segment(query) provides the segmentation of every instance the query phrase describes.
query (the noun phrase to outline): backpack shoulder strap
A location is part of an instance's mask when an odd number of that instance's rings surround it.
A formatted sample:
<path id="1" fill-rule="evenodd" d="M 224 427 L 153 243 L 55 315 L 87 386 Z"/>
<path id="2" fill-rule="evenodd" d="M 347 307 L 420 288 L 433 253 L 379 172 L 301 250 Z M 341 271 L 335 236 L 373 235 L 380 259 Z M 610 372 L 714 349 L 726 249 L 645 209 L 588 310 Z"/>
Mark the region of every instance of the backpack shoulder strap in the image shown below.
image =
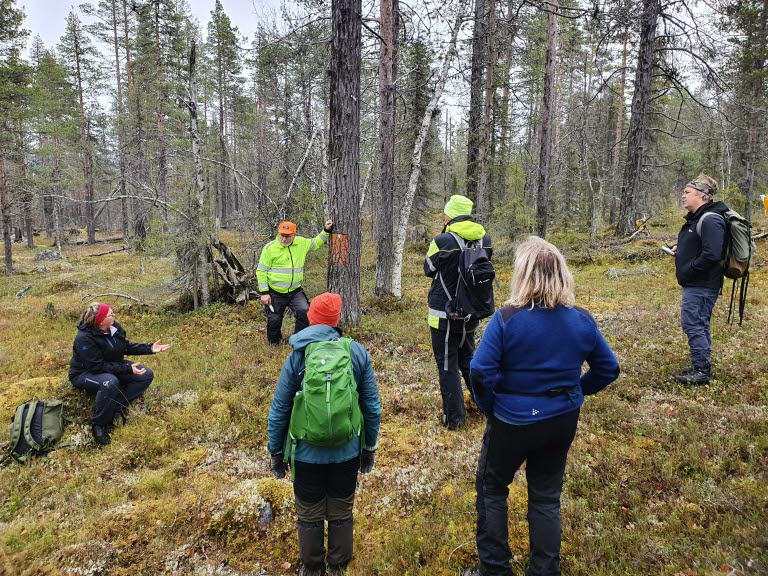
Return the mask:
<path id="1" fill-rule="evenodd" d="M 9 453 L 12 453 L 16 448 L 23 433 L 22 430 L 22 426 L 24 409 L 29 403 L 22 403 L 17 407 L 13 418 L 10 425 L 10 444 L 8 448 Z"/>
<path id="2" fill-rule="evenodd" d="M 717 212 L 706 212 L 700 216 L 698 221 L 696 225 L 696 232 L 699 237 L 701 237 L 701 230 L 702 224 L 705 218 L 710 215 L 716 215 L 723 219 L 723 221 L 727 223 L 723 215 Z"/>
<path id="3" fill-rule="evenodd" d="M 456 233 L 450 230 L 449 234 L 451 234 L 456 241 L 462 251 L 466 248 L 467 244 L 466 240 Z"/>
<path id="4" fill-rule="evenodd" d="M 22 431 L 27 442 L 32 450 L 40 450 L 42 447 L 34 438 L 31 431 L 31 425 L 34 418 L 37 407 L 40 402 L 36 400 L 32 400 L 28 403 L 29 407 Z"/>

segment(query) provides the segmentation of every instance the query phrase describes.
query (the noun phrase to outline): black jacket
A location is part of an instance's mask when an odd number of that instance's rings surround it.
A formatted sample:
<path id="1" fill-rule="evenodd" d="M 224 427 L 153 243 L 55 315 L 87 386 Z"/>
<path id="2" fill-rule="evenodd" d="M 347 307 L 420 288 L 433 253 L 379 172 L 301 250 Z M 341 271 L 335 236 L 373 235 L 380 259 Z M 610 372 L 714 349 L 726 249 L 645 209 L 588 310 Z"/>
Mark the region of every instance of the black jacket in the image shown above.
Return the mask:
<path id="1" fill-rule="evenodd" d="M 695 212 L 686 214 L 686 221 L 678 234 L 677 251 L 675 260 L 677 281 L 679 285 L 689 287 L 703 287 L 715 289 L 721 289 L 723 280 L 723 270 L 721 264 L 724 248 L 726 229 L 725 219 L 711 216 L 703 220 L 701 224 L 701 236 L 697 233 L 696 228 L 700 218 L 705 212 L 715 212 L 722 215 L 729 209 L 723 202 L 708 202 Z"/>
<path id="2" fill-rule="evenodd" d="M 428 295 L 429 317 L 429 323 L 431 327 L 443 330 L 446 328 L 446 305 L 449 299 L 446 290 L 455 295 L 459 278 L 458 270 L 461 250 L 456 240 L 451 233 L 455 233 L 468 242 L 482 240 L 482 244 L 491 259 L 493 254 L 490 235 L 486 233 L 483 226 L 471 220 L 470 216 L 459 216 L 450 221 L 442 233 L 435 237 L 429 246 L 424 265 L 424 274 L 433 279 Z"/>
<path id="3" fill-rule="evenodd" d="M 112 334 L 105 333 L 98 329 L 84 326 L 81 321 L 78 325 L 78 333 L 74 341 L 72 358 L 70 364 L 69 377 L 70 381 L 85 372 L 94 374 L 107 373 L 116 375 L 132 373 L 131 362 L 125 360 L 124 355 L 145 355 L 152 354 L 152 345 L 131 343 L 126 337 L 126 332 L 118 323 L 114 321 Z"/>

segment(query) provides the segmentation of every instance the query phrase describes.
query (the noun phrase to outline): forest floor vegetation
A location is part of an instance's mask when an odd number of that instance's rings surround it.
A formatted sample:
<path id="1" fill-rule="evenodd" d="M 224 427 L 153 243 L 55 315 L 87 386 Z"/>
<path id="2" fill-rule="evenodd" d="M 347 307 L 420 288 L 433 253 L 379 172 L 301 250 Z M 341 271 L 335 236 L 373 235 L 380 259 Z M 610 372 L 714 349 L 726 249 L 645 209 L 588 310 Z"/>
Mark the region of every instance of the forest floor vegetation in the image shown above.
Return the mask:
<path id="1" fill-rule="evenodd" d="M 266 441 L 267 415 L 276 380 L 290 348 L 267 346 L 263 308 L 254 301 L 243 306 L 220 304 L 189 312 L 178 312 L 173 258 L 158 246 L 141 257 L 129 250 L 92 258 L 106 246 L 65 246 L 66 260 L 40 263 L 33 258 L 41 249 L 14 245 L 14 275 L 0 278 L 0 421 L 8 422 L 16 405 L 32 397 L 64 399 L 70 423 L 58 450 L 21 466 L 12 461 L 0 469 L 0 575 L 288 575 L 297 572 L 298 555 L 291 483 L 271 477 Z M 628 243 L 594 240 L 579 232 L 555 232 L 547 238 L 562 249 L 572 266 L 577 286 L 577 303 L 591 311 L 622 365 L 622 377 L 602 393 L 587 400 L 567 467 L 563 502 L 563 573 L 571 576 L 768 574 L 768 241 L 759 240 L 743 326 L 725 324 L 730 284 L 726 284 L 713 316 L 714 381 L 704 387 L 688 387 L 672 382 L 669 375 L 688 363 L 688 346 L 679 325 L 680 290 L 675 281 L 673 260 L 658 249 L 661 241 L 673 243 L 681 220 L 677 213 L 650 226 L 653 236 Z M 349 332 L 370 351 L 382 399 L 383 420 L 375 469 L 361 478 L 355 505 L 355 557 L 348 576 L 448 576 L 475 562 L 474 472 L 485 419 L 471 406 L 466 427 L 458 433 L 441 428 L 437 372 L 429 341 L 426 298 L 430 280 L 422 275 L 423 246 L 406 248 L 402 300 L 373 298 L 374 246 L 365 246 L 362 324 Z M 144 398 L 132 406 L 126 424 L 115 428 L 110 446 L 97 450 L 87 424 L 93 400 L 70 385 L 66 377 L 79 312 L 92 299 L 110 303 L 132 341 L 171 343 L 170 352 L 144 359 L 157 376 Z M 510 487 L 510 543 L 520 575 L 527 555 L 526 488 L 522 472 Z M 325 291 L 325 251 L 308 261 L 305 288 L 310 297 Z M 508 296 L 512 247 L 501 244 L 495 260 L 500 282 L 497 305 Z M 233 249 L 245 252 L 249 239 L 230 233 Z M 768 223 L 760 216 L 755 227 L 765 232 Z M 132 301 L 104 293 L 128 294 L 141 302 Z M 286 317 L 285 335 L 294 321 Z"/>

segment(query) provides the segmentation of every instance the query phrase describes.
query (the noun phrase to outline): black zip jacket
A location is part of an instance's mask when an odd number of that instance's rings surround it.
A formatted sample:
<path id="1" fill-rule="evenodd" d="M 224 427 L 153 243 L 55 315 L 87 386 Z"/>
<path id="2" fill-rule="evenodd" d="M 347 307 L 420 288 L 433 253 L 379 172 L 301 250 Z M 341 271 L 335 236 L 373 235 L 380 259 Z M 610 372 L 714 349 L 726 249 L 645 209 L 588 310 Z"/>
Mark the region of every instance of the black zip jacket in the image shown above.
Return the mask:
<path id="1" fill-rule="evenodd" d="M 118 375 L 132 373 L 131 364 L 125 360 L 124 355 L 144 355 L 153 354 L 151 344 L 141 344 L 131 343 L 126 337 L 126 333 L 119 323 L 114 322 L 111 333 L 105 333 L 98 329 L 84 326 L 81 321 L 78 325 L 78 333 L 74 341 L 72 358 L 70 364 L 69 377 L 70 381 L 85 372 L 94 374 L 107 373 Z"/>
<path id="2" fill-rule="evenodd" d="M 711 216 L 703 220 L 701 227 L 701 236 L 697 233 L 696 228 L 700 218 L 705 212 L 715 212 L 722 215 L 729 209 L 724 203 L 719 201 L 706 203 L 695 212 L 686 214 L 686 221 L 678 234 L 677 251 L 675 260 L 677 281 L 679 285 L 689 287 L 703 287 L 715 289 L 721 289 L 723 281 L 723 270 L 721 264 L 724 249 L 726 226 L 724 218 Z"/>

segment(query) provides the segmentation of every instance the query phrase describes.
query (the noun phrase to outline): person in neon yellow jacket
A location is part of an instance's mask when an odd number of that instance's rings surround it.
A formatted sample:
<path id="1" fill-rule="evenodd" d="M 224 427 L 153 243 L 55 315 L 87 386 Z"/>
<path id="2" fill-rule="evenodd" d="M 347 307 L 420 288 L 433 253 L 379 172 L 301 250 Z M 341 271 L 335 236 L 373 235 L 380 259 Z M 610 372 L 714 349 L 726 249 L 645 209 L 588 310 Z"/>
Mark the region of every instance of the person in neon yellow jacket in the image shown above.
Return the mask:
<path id="1" fill-rule="evenodd" d="M 304 276 L 304 266 L 308 253 L 320 249 L 329 237 L 333 226 L 333 221 L 329 219 L 325 223 L 324 228 L 318 235 L 311 239 L 296 235 L 297 227 L 295 223 L 288 221 L 279 222 L 277 237 L 262 248 L 256 274 L 261 303 L 264 305 L 267 319 L 267 340 L 272 345 L 279 345 L 282 338 L 282 322 L 286 308 L 291 308 L 295 317 L 295 334 L 309 325 L 307 314 L 309 307 L 308 299 L 301 286 Z"/>

